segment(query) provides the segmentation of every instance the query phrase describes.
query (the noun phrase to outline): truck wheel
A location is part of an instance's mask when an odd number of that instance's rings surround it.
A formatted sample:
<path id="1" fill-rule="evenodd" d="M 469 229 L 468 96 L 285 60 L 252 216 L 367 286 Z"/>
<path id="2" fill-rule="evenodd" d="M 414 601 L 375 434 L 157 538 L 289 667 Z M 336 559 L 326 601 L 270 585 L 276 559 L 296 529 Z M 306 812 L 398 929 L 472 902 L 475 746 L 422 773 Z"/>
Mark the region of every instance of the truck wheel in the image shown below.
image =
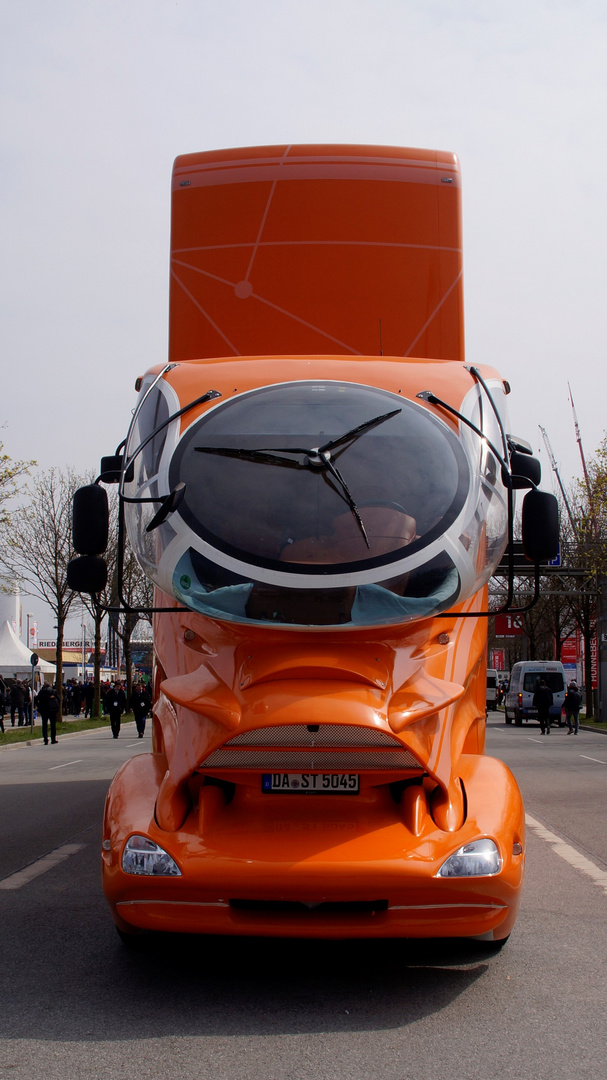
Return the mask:
<path id="1" fill-rule="evenodd" d="M 512 716 L 508 713 L 506 709 L 504 709 L 504 713 L 505 721 L 506 724 L 511 725 L 512 723 Z"/>
<path id="2" fill-rule="evenodd" d="M 515 710 L 515 725 L 518 726 L 522 726 L 523 721 L 519 709 Z"/>
<path id="3" fill-rule="evenodd" d="M 129 933 L 122 930 L 116 925 L 116 930 L 123 945 L 129 950 L 139 951 L 145 948 L 150 939 L 150 935 L 143 932 L 137 932 Z"/>
<path id="4" fill-rule="evenodd" d="M 496 941 L 490 942 L 483 942 L 482 945 L 483 951 L 486 953 L 496 953 L 500 951 L 505 945 L 508 942 L 510 935 L 507 935 L 506 937 Z"/>

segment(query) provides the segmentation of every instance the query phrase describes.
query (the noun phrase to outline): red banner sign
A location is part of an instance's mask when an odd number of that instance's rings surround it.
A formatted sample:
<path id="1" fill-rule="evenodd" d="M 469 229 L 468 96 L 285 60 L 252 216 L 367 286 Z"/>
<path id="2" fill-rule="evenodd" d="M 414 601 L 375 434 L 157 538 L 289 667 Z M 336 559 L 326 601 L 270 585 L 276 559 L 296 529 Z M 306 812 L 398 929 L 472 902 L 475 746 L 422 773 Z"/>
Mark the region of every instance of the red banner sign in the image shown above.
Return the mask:
<path id="1" fill-rule="evenodd" d="M 580 658 L 578 644 L 575 635 L 561 642 L 561 662 L 564 664 L 576 664 Z"/>
<path id="2" fill-rule="evenodd" d="M 495 635 L 498 637 L 515 637 L 523 634 L 523 630 L 520 617 L 513 615 L 502 614 L 495 616 Z"/>
<path id="3" fill-rule="evenodd" d="M 500 672 L 505 671 L 505 650 L 502 648 L 495 648 L 490 651 L 490 669 Z"/>

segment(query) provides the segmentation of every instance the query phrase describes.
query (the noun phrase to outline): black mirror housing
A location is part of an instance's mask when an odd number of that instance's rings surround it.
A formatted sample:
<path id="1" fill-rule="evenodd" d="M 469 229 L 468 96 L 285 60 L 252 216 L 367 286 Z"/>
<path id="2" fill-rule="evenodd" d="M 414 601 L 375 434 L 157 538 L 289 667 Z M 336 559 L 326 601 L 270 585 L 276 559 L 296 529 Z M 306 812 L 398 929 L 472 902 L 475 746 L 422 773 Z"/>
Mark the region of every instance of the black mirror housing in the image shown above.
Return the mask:
<path id="1" fill-rule="evenodd" d="M 106 490 L 95 484 L 91 484 L 80 488 L 74 493 L 72 525 L 73 531 L 73 546 L 80 555 L 94 556 L 102 554 L 107 548 L 109 533 L 109 510 Z"/>
<path id="2" fill-rule="evenodd" d="M 105 484 L 112 484 L 120 482 L 123 463 L 123 459 L 122 455 L 114 455 L 110 456 L 105 456 L 101 458 L 100 467 L 100 474 L 98 479 Z"/>
<path id="3" fill-rule="evenodd" d="M 67 583 L 70 589 L 76 592 L 95 594 L 103 591 L 107 583 L 107 565 L 104 559 L 99 556 L 82 555 L 69 561 L 67 568 Z"/>
<path id="4" fill-rule="evenodd" d="M 559 546 L 559 521 L 558 502 L 555 495 L 535 489 L 530 491 L 525 495 L 522 506 L 522 543 L 525 557 L 535 563 L 548 561 L 555 558 L 558 554 Z"/>
<path id="5" fill-rule="evenodd" d="M 541 480 L 541 464 L 538 459 L 525 453 L 514 449 L 510 454 L 510 465 L 513 483 L 513 487 L 518 488 L 524 487 L 537 486 Z"/>

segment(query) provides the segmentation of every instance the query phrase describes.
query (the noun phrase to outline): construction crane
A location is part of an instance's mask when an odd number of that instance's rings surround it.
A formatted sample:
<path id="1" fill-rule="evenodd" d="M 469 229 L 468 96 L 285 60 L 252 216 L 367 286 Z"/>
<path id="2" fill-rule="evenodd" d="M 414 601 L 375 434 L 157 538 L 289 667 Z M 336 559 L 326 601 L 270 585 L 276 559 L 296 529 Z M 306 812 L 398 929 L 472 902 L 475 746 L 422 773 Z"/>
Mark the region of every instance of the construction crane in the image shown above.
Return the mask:
<path id="1" fill-rule="evenodd" d="M 568 382 L 568 387 L 573 416 L 575 434 L 581 458 L 586 488 L 589 510 L 595 538 L 598 536 L 598 528 L 594 504 L 592 489 L 586 463 L 581 436 L 570 385 Z"/>
<path id="2" fill-rule="evenodd" d="M 580 453 L 585 481 L 586 482 L 589 501 L 591 501 L 591 489 L 589 477 L 584 454 L 580 430 L 578 422 L 570 385 L 568 382 L 568 387 L 573 416 L 575 433 Z"/>
<path id="3" fill-rule="evenodd" d="M 568 515 L 574 534 L 577 540 L 577 528 L 559 471 L 557 462 L 552 449 L 548 435 L 545 428 L 540 425 L 538 425 L 540 431 L 547 451 L 551 466 L 556 476 Z"/>

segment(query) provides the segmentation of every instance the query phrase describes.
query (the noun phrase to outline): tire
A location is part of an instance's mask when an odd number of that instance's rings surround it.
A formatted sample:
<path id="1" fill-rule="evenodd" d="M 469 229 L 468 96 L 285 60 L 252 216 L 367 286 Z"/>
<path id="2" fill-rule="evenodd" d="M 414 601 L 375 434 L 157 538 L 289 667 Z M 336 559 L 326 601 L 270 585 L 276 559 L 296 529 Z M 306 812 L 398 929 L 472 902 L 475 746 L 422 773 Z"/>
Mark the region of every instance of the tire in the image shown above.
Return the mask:
<path id="1" fill-rule="evenodd" d="M 513 724 L 512 723 L 512 716 L 508 714 L 508 713 L 505 708 L 504 713 L 505 723 L 509 725 Z"/>
<path id="2" fill-rule="evenodd" d="M 137 932 L 129 933 L 122 930 L 116 925 L 116 931 L 123 945 L 128 949 L 134 951 L 141 951 L 149 940 L 149 935 L 144 932 Z"/>
<path id="3" fill-rule="evenodd" d="M 509 940 L 510 935 L 505 936 L 507 937 L 491 942 L 487 941 L 481 943 L 482 949 L 485 952 L 489 954 L 494 954 L 500 952 L 501 950 Z"/>
<path id="4" fill-rule="evenodd" d="M 519 710 L 517 708 L 515 711 L 515 725 L 518 726 L 522 726 L 523 720 Z"/>

